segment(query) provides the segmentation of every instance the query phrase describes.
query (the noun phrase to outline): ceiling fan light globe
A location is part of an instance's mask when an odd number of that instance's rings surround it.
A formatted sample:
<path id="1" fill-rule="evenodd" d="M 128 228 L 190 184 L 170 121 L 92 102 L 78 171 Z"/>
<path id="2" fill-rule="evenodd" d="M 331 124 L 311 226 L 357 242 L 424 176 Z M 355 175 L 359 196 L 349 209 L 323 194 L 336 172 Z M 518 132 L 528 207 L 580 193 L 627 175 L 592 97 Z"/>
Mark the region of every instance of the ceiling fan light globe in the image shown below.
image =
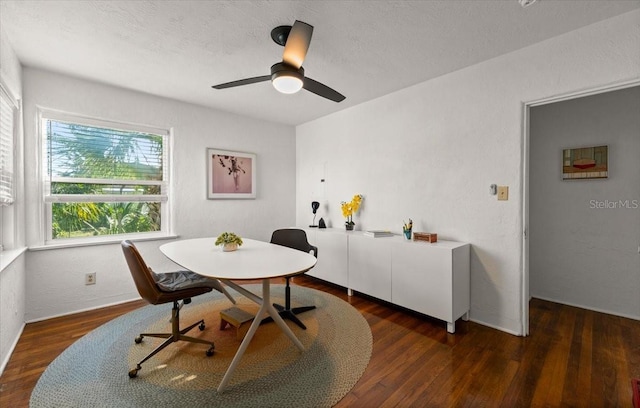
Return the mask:
<path id="1" fill-rule="evenodd" d="M 292 94 L 297 92 L 301 90 L 303 86 L 303 82 L 302 79 L 294 75 L 288 75 L 292 73 L 289 73 L 284 72 L 277 75 L 276 74 L 272 80 L 273 87 L 278 91 L 285 94 Z"/>
<path id="2" fill-rule="evenodd" d="M 271 78 L 273 87 L 280 92 L 286 94 L 292 94 L 298 92 L 304 85 L 304 70 L 302 67 L 296 68 L 283 62 L 274 64 L 271 68 Z"/>

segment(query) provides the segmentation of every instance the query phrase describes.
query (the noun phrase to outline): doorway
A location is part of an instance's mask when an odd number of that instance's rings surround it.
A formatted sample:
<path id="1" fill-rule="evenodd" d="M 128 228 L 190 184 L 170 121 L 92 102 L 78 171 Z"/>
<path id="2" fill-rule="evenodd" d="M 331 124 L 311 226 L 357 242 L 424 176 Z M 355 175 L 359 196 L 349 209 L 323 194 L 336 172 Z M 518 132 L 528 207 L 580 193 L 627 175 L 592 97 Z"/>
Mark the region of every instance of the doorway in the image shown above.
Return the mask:
<path id="1" fill-rule="evenodd" d="M 635 118 L 640 110 L 640 80 L 604 88 L 524 103 L 523 196 L 522 331 L 525 336 L 529 334 L 529 300 L 534 297 L 579 307 L 632 318 L 640 319 L 640 300 L 632 294 L 640 292 L 640 210 L 639 206 L 640 194 L 640 121 Z M 607 178 L 596 179 L 562 180 L 563 149 L 584 148 L 606 145 L 609 151 L 609 173 Z"/>

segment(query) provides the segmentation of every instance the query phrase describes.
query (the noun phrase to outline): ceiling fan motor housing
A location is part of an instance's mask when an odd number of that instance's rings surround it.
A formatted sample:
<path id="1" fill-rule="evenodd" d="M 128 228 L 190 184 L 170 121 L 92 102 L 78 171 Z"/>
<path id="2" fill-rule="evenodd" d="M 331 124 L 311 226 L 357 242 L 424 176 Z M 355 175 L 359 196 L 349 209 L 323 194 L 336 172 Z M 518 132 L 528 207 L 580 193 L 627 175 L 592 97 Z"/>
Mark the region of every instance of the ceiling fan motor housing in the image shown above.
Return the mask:
<path id="1" fill-rule="evenodd" d="M 279 62 L 271 66 L 271 75 L 273 80 L 282 75 L 286 73 L 286 75 L 291 77 L 295 77 L 301 80 L 305 79 L 304 78 L 304 67 L 297 68 L 291 65 L 287 64 L 283 62 Z"/>

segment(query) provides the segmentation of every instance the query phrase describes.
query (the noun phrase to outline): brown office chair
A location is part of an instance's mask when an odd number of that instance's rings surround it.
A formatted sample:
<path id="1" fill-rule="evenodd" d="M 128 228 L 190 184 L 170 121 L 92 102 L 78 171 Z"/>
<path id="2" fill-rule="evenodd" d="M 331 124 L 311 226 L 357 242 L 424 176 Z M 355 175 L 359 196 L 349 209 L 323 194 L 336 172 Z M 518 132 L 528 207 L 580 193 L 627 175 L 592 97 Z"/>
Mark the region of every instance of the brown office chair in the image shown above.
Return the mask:
<path id="1" fill-rule="evenodd" d="M 308 253 L 313 250 L 313 254 L 317 259 L 318 248 L 308 243 L 306 232 L 300 229 L 278 229 L 272 233 L 271 243 L 299 250 Z M 300 327 L 306 330 L 306 326 L 296 317 L 296 315 L 307 311 L 315 309 L 315 306 L 306 306 L 291 308 L 290 291 L 290 277 L 286 277 L 285 298 L 285 307 L 278 304 L 273 304 L 275 308 L 279 310 L 279 315 L 284 319 L 288 319 L 292 321 Z M 270 317 L 263 319 L 262 324 L 273 320 Z"/>
<path id="2" fill-rule="evenodd" d="M 141 368 L 141 364 L 156 354 L 170 344 L 179 341 L 208 344 L 209 348 L 206 352 L 206 356 L 212 356 L 214 351 L 215 343 L 184 335 L 198 324 L 201 331 L 206 327 L 203 319 L 181 330 L 179 323 L 179 312 L 182 306 L 191 302 L 191 298 L 211 291 L 215 289 L 225 294 L 234 304 L 235 302 L 228 294 L 218 280 L 201 276 L 189 271 L 182 271 L 166 273 L 154 273 L 146 264 L 134 244 L 128 240 L 124 240 L 121 244 L 128 266 L 138 291 L 143 299 L 154 305 L 173 302 L 172 315 L 171 319 L 172 327 L 171 333 L 143 333 L 134 339 L 136 343 L 140 344 L 145 336 L 162 338 L 167 339 L 157 347 L 137 364 L 136 368 L 129 371 L 129 377 L 134 379 Z"/>

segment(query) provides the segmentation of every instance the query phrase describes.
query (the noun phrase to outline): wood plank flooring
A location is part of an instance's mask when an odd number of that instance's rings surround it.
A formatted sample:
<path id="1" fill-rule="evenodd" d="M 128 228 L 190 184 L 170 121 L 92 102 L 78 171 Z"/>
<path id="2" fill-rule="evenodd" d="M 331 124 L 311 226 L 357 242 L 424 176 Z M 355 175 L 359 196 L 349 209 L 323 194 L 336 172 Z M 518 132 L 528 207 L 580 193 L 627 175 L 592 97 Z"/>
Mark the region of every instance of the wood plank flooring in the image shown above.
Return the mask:
<path id="1" fill-rule="evenodd" d="M 346 294 L 346 290 L 303 275 L 295 279 L 295 284 L 323 290 L 344 299 L 361 312 L 370 325 L 374 340 L 372 358 L 362 378 L 335 407 L 632 407 L 631 379 L 640 377 L 640 321 L 613 316 L 535 299 L 530 302 L 531 336 L 518 337 L 471 322 L 458 321 L 455 335 L 447 334 L 445 323 L 356 293 L 351 299 Z M 27 407 L 30 395 L 39 377 L 53 359 L 84 334 L 118 316 L 145 305 L 143 300 L 27 325 L 0 380 L 0 407 Z"/>

